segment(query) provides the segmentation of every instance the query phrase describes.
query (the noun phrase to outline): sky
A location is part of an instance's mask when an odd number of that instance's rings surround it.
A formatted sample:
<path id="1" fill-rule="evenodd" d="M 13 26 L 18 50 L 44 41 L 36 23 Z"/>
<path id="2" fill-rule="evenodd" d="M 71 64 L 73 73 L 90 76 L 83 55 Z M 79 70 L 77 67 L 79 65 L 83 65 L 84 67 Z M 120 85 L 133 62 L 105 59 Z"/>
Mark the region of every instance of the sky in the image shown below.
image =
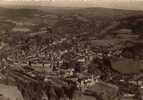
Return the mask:
<path id="1" fill-rule="evenodd" d="M 111 8 L 124 9 L 139 10 L 143 10 L 143 0 L 0 0 L 0 5 L 6 5 L 4 6 L 9 5 L 35 5 L 48 6 L 63 7 L 100 7 Z M 51 1 L 53 2 L 48 2 Z"/>

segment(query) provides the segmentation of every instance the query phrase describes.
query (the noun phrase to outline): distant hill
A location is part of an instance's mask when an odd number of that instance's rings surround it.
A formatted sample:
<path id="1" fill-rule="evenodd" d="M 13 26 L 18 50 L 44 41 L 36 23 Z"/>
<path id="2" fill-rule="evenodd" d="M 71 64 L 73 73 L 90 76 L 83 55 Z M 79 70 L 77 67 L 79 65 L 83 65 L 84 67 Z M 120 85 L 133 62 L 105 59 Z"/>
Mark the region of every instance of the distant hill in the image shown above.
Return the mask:
<path id="1" fill-rule="evenodd" d="M 17 19 L 21 18 L 22 20 L 23 17 L 30 18 L 34 16 L 36 14 L 43 14 L 43 11 L 41 11 L 37 9 L 30 9 L 24 8 L 20 9 L 8 8 L 4 8 L 0 7 L 0 16 L 8 19 Z"/>
<path id="2" fill-rule="evenodd" d="M 102 38 L 108 37 L 107 36 L 112 38 L 120 32 L 116 32 L 122 28 L 125 29 L 129 29 L 135 34 L 142 34 L 143 15 L 143 11 L 128 10 L 114 9 L 96 7 L 88 8 L 82 8 L 62 7 L 47 7 L 42 6 L 38 8 L 31 7 L 15 8 L 5 8 L 1 7 L 0 10 L 0 18 L 2 18 L 2 20 L 8 19 L 9 20 L 21 22 L 28 22 L 32 24 L 36 24 L 36 25 L 35 29 L 39 27 L 48 27 L 48 25 L 52 25 L 52 30 L 53 30 L 55 34 L 59 34 L 63 36 L 67 34 L 72 35 L 78 35 L 87 34 L 85 35 L 90 34 L 87 36 L 98 36 Z"/>
<path id="3" fill-rule="evenodd" d="M 50 25 L 53 25 L 54 30 L 60 31 L 61 30 L 62 34 L 72 33 L 77 34 L 77 32 L 80 33 L 88 32 L 92 34 L 103 35 L 108 33 L 108 34 L 113 30 L 123 27 L 124 28 L 130 28 L 136 31 L 141 31 L 142 28 L 140 24 L 142 23 L 142 21 L 143 11 L 128 10 L 114 9 L 94 7 L 90 8 L 82 8 L 62 7 L 47 7 L 42 6 L 38 8 L 36 7 L 32 7 L 14 8 L 0 8 L 0 18 L 23 21 L 31 22 L 32 23 L 36 21 L 37 22 L 39 22 L 36 24 L 42 24 L 44 23 L 45 25 L 50 23 Z M 119 23 L 119 25 L 117 25 L 115 24 Z M 125 22 L 126 20 L 126 24 Z"/>

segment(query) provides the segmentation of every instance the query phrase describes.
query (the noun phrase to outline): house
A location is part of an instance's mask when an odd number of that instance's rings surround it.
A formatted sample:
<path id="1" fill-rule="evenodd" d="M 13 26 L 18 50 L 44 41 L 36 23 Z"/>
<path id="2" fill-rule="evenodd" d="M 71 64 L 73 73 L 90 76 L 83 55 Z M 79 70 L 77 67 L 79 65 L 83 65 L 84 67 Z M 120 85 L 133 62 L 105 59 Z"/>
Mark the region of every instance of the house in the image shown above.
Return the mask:
<path id="1" fill-rule="evenodd" d="M 141 75 L 135 75 L 133 78 L 133 79 L 140 88 L 143 88 L 143 74 L 139 74 Z"/>
<path id="2" fill-rule="evenodd" d="M 86 60 L 85 58 L 80 58 L 79 57 L 78 62 L 84 63 Z"/>
<path id="3" fill-rule="evenodd" d="M 111 33 L 114 33 L 119 34 L 123 34 L 132 33 L 132 30 L 131 29 L 123 28 L 122 29 L 116 30 Z"/>
<path id="4" fill-rule="evenodd" d="M 97 95 L 101 95 L 103 99 L 104 100 L 112 100 L 110 99 L 114 100 L 117 96 L 119 92 L 119 88 L 115 85 L 104 82 L 100 80 L 100 81 L 96 83 L 87 90 L 91 92 L 89 93 L 97 93 Z"/>
<path id="5" fill-rule="evenodd" d="M 136 95 L 134 94 L 130 94 L 128 93 L 123 95 L 126 97 L 132 97 Z"/>
<path id="6" fill-rule="evenodd" d="M 129 34 L 119 34 L 115 37 L 123 39 L 138 39 L 139 37 L 139 35 Z"/>
<path id="7" fill-rule="evenodd" d="M 25 27 L 15 27 L 11 30 L 14 32 L 30 32 L 31 30 L 29 28 Z"/>

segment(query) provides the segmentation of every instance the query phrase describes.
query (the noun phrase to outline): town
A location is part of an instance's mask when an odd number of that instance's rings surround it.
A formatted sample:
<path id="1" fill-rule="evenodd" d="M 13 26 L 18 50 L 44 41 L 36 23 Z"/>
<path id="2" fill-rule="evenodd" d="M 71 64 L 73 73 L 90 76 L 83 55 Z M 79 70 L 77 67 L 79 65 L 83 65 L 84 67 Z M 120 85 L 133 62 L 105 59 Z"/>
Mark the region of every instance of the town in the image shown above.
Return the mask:
<path id="1" fill-rule="evenodd" d="M 70 10 L 72 9 L 57 11 L 54 9 L 50 12 L 36 9 L 12 9 L 2 8 L 4 12 L 0 18 L 0 66 L 0 98 L 7 96 L 10 90 L 9 87 L 6 94 L 1 89 L 4 85 L 11 86 L 12 89 L 19 92 L 19 96 L 14 96 L 12 100 L 87 100 L 85 99 L 94 100 L 143 100 L 143 93 L 143 50 L 142 31 L 143 17 L 139 14 L 143 12 L 130 12 L 133 13 L 129 16 L 118 17 L 116 14 L 110 17 L 106 16 L 107 18 L 96 16 L 91 12 L 97 9 L 87 9 Z M 93 16 L 86 15 L 84 12 L 89 11 Z M 127 11 L 119 11 L 124 14 Z M 118 9 L 114 11 L 118 13 Z M 132 15 L 135 13 L 137 13 L 136 15 Z"/>

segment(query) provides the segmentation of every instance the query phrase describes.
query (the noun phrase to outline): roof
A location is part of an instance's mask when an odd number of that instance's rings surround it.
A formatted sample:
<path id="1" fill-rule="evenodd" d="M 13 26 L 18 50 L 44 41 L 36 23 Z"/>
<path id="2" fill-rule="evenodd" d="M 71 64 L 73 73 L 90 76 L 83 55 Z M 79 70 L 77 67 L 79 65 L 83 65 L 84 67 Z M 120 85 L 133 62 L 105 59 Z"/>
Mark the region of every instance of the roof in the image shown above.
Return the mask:
<path id="1" fill-rule="evenodd" d="M 119 34 L 116 36 L 120 38 L 131 39 L 135 39 L 139 38 L 139 35 L 129 34 Z"/>
<path id="2" fill-rule="evenodd" d="M 25 27 L 16 27 L 12 29 L 12 31 L 17 32 L 30 32 L 30 29 Z"/>
<path id="3" fill-rule="evenodd" d="M 122 29 L 121 29 L 114 31 L 114 33 L 123 34 L 128 33 L 132 33 L 132 31 L 133 30 L 124 28 Z"/>
<path id="4" fill-rule="evenodd" d="M 115 40 L 92 40 L 91 43 L 91 45 L 97 47 L 97 46 L 102 47 L 109 47 L 118 43 L 119 42 L 121 41 Z"/>
<path id="5" fill-rule="evenodd" d="M 29 36 L 32 37 L 34 36 L 46 34 L 47 31 L 43 31 L 39 32 L 35 32 L 29 33 Z"/>
<path id="6" fill-rule="evenodd" d="M 139 75 L 133 77 L 133 80 L 143 80 L 143 74 L 139 74 Z"/>

